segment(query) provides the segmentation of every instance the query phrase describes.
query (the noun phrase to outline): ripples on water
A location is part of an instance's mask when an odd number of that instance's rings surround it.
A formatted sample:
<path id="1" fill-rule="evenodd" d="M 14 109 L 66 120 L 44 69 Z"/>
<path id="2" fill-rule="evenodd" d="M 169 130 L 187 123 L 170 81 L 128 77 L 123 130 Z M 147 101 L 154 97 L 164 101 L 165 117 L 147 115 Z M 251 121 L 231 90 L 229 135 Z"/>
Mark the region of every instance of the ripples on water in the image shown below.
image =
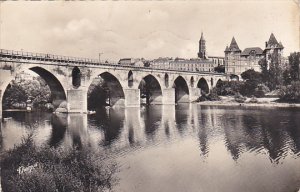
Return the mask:
<path id="1" fill-rule="evenodd" d="M 300 109 L 252 108 L 188 105 L 173 106 L 155 106 L 136 108 L 103 109 L 92 115 L 74 114 L 26 113 L 7 112 L 3 115 L 13 119 L 5 119 L 2 124 L 2 150 L 8 149 L 21 141 L 21 137 L 30 131 L 34 132 L 36 143 L 46 143 L 51 146 L 56 147 L 61 145 L 66 146 L 90 145 L 96 148 L 101 148 L 118 161 L 123 166 L 120 174 L 121 182 L 115 191 L 297 191 L 300 187 Z"/>

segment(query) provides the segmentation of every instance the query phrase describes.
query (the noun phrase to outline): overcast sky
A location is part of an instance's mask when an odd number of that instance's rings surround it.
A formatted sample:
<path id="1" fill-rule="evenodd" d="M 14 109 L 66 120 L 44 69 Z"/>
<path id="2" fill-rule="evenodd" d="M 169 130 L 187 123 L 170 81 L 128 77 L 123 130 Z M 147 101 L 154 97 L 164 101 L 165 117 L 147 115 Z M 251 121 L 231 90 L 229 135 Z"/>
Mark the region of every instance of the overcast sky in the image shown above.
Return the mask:
<path id="1" fill-rule="evenodd" d="M 0 45 L 2 49 L 24 50 L 29 51 L 81 57 L 98 58 L 98 53 L 103 51 L 102 59 L 116 59 L 127 57 L 133 57 L 156 58 L 162 56 L 192 58 L 197 57 L 199 39 L 202 31 L 206 40 L 207 54 L 215 56 L 224 56 L 224 50 L 234 36 L 241 50 L 247 47 L 258 46 L 263 49 L 272 31 L 279 42 L 280 40 L 285 47 L 284 51 L 286 56 L 293 51 L 299 51 L 299 10 L 297 0 L 267 1 L 223 1 L 163 2 L 54 2 L 0 2 L 0 9 Z"/>

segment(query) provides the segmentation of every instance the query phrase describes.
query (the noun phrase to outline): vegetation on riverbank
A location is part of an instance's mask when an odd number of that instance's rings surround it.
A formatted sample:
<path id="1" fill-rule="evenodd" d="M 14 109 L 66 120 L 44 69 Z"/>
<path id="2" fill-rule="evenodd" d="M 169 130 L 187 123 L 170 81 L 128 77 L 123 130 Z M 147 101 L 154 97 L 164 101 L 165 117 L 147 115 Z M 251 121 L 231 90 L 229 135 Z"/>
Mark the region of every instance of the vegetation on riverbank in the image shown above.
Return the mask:
<path id="1" fill-rule="evenodd" d="M 46 108 L 46 104 L 52 102 L 51 99 L 51 91 L 49 87 L 45 81 L 40 77 L 39 76 L 35 77 L 33 77 L 29 75 L 24 73 L 25 74 L 19 74 L 16 79 L 11 82 L 8 87 L 4 93 L 3 100 L 3 108 L 6 109 L 22 109 L 26 108 L 26 104 L 30 99 L 30 102 L 33 106 L 35 108 Z M 32 78 L 28 78 L 28 76 L 30 77 Z"/>
<path id="2" fill-rule="evenodd" d="M 233 96 L 235 101 L 239 103 L 243 103 L 251 97 L 251 103 L 258 103 L 257 98 L 270 97 L 276 97 L 280 98 L 275 102 L 294 103 L 300 103 L 300 53 L 292 53 L 289 57 L 289 63 L 287 66 L 282 63 L 278 56 L 275 51 L 271 57 L 271 61 L 268 65 L 264 57 L 259 63 L 261 67 L 261 72 L 254 71 L 253 69 L 249 69 L 241 74 L 243 81 L 227 81 L 219 82 L 209 95 L 203 95 L 196 101 L 208 101 L 212 99 L 202 99 L 205 98 L 216 98 L 219 96 Z"/>
<path id="3" fill-rule="evenodd" d="M 105 191 L 110 190 L 117 181 L 114 174 L 118 171 L 116 163 L 109 163 L 103 158 L 103 154 L 91 150 L 89 147 L 68 149 L 62 148 L 51 148 L 47 146 L 37 147 L 32 138 L 32 134 L 28 138 L 24 139 L 20 145 L 16 146 L 12 149 L 1 154 L 2 189 L 4 191 L 14 191 L 18 192 L 31 191 L 63 192 L 76 191 L 84 191 L 88 192 L 93 191 Z"/>

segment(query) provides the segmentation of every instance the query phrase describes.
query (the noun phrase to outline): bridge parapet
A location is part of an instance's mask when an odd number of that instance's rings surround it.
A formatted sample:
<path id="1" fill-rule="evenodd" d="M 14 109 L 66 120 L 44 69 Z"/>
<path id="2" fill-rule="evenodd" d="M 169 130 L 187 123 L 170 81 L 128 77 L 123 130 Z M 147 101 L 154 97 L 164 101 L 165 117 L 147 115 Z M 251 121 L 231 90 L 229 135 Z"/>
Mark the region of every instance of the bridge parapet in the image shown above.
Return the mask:
<path id="1" fill-rule="evenodd" d="M 66 56 L 56 55 L 51 54 L 39 53 L 20 51 L 8 50 L 4 49 L 0 49 L 0 61 L 5 61 L 10 62 L 14 61 L 26 63 L 32 62 L 47 65 L 55 64 L 56 65 L 68 65 L 66 66 L 72 65 L 77 66 L 77 65 L 81 66 L 100 67 L 114 67 L 127 69 L 144 70 L 162 71 L 171 72 L 181 72 L 197 74 L 207 74 L 212 75 L 225 76 L 225 74 L 213 72 L 199 71 L 194 71 L 181 69 L 161 68 L 146 67 L 131 65 L 122 65 L 115 63 L 111 62 L 107 63 L 102 63 L 95 59 Z"/>
<path id="2" fill-rule="evenodd" d="M 122 102 L 117 103 L 125 103 L 126 106 L 139 106 L 140 103 L 143 102 L 141 89 L 143 83 L 151 84 L 157 81 L 157 90 L 150 90 L 154 99 L 152 103 L 171 104 L 175 104 L 175 102 L 189 102 L 194 100 L 201 94 L 201 90 L 205 88 L 209 90 L 216 85 L 217 81 L 226 79 L 226 75 L 212 72 L 196 71 L 192 71 L 179 69 L 159 68 L 153 68 L 144 66 L 122 65 L 115 63 L 99 63 L 99 61 L 94 59 L 62 56 L 57 55 L 0 49 L 0 93 L 1 101 L 6 88 L 9 83 L 19 73 L 23 71 L 30 70 L 41 76 L 47 83 L 50 87 L 54 100 L 61 102 L 66 99 L 68 106 L 69 112 L 85 112 L 87 109 L 87 92 L 93 80 L 101 76 L 102 78 L 116 83 L 109 83 L 110 91 L 117 88 L 116 82 L 120 83 L 120 92 L 124 91 L 124 96 Z M 116 97 L 110 100 L 116 102 L 120 95 L 113 95 Z M 203 78 L 205 86 L 198 83 Z M 180 77 L 181 81 L 176 81 Z M 77 79 L 79 83 L 77 86 Z M 175 85 L 175 81 L 178 83 Z M 79 72 L 73 73 L 75 71 Z"/>

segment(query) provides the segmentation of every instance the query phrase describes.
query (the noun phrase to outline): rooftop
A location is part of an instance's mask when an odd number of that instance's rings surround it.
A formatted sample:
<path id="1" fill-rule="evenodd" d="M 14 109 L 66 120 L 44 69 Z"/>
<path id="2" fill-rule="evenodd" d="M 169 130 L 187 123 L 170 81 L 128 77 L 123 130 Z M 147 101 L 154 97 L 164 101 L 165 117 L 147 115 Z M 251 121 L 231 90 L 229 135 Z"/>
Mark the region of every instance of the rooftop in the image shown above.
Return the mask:
<path id="1" fill-rule="evenodd" d="M 234 37 L 233 36 L 231 43 L 229 47 L 227 45 L 225 51 L 225 52 L 229 52 L 232 51 L 236 52 L 241 51 L 239 48 L 239 47 Z"/>
<path id="2" fill-rule="evenodd" d="M 270 37 L 267 43 L 266 44 L 266 49 L 277 48 L 282 48 L 282 49 L 284 48 L 281 42 L 278 43 L 278 42 L 275 37 L 273 33 L 271 33 Z"/>
<path id="3" fill-rule="evenodd" d="M 260 55 L 263 54 L 263 50 L 259 47 L 248 47 L 250 48 L 245 48 L 243 52 L 240 54 L 245 56 L 250 55 L 251 51 L 255 51 L 255 55 L 256 54 Z"/>

